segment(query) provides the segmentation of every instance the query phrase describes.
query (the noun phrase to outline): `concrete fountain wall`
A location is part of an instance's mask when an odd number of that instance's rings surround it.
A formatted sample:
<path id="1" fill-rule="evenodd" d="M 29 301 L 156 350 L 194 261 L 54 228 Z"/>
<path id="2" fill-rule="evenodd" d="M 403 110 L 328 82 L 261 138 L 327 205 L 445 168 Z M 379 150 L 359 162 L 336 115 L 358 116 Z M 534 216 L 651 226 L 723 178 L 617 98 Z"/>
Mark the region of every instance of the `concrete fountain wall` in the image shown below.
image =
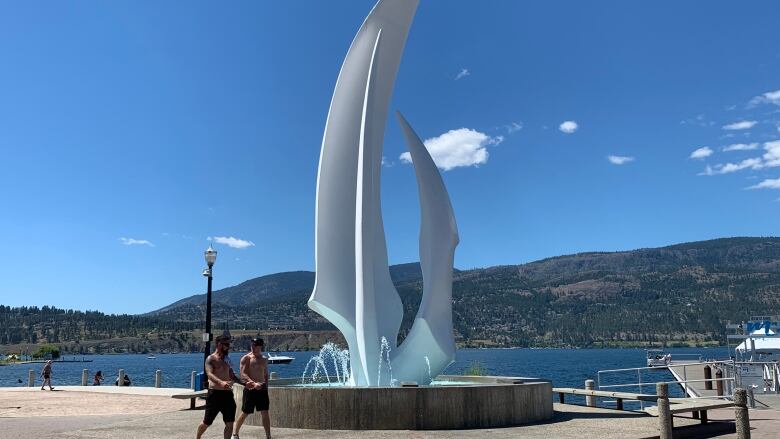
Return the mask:
<path id="1" fill-rule="evenodd" d="M 553 417 L 552 386 L 548 381 L 525 378 L 441 376 L 436 380 L 455 381 L 465 381 L 462 385 L 422 387 L 293 387 L 288 385 L 300 380 L 274 380 L 269 389 L 271 426 L 275 427 L 329 430 L 426 430 L 488 428 L 503 427 L 549 420 Z M 246 418 L 249 425 L 262 425 L 259 413 Z M 236 386 L 233 391 L 240 411 L 242 387 Z"/>

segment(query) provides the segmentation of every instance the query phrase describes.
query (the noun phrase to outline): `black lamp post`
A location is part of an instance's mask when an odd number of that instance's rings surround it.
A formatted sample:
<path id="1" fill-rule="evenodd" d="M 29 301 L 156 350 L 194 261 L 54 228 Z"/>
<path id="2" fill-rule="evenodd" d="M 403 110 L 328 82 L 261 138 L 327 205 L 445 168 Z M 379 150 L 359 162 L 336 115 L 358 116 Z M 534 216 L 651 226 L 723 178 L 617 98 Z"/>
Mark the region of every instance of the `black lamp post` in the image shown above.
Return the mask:
<path id="1" fill-rule="evenodd" d="M 202 274 L 207 277 L 208 281 L 207 292 L 205 333 L 203 335 L 203 340 L 205 341 L 204 358 L 204 363 L 203 386 L 204 389 L 208 387 L 208 378 L 205 369 L 205 363 L 207 358 L 210 354 L 210 342 L 212 339 L 211 329 L 212 287 L 212 268 L 217 256 L 217 251 L 210 246 L 204 253 L 205 259 L 208 267 Z"/>

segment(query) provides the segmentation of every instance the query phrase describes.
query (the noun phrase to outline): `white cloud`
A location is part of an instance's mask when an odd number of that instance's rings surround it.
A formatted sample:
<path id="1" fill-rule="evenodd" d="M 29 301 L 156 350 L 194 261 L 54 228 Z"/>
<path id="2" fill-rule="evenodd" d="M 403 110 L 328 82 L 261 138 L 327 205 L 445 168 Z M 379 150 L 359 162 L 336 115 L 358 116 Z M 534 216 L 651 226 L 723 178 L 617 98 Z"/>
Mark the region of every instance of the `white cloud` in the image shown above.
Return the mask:
<path id="1" fill-rule="evenodd" d="M 727 130 L 740 130 L 749 129 L 756 125 L 758 121 L 750 121 L 744 120 L 746 121 L 740 121 L 729 124 L 723 126 L 722 129 Z"/>
<path id="2" fill-rule="evenodd" d="M 748 187 L 747 189 L 780 189 L 780 178 L 775 179 L 766 179 L 760 183 L 756 185 Z"/>
<path id="3" fill-rule="evenodd" d="M 747 144 L 741 143 L 733 144 L 723 147 L 722 151 L 726 152 L 733 151 L 739 151 L 754 150 L 758 148 L 758 143 L 751 143 Z"/>
<path id="4" fill-rule="evenodd" d="M 143 239 L 140 239 L 142 240 L 130 238 L 122 237 L 118 239 L 125 245 L 144 245 L 152 247 L 154 247 L 153 243 L 147 240 Z"/>
<path id="5" fill-rule="evenodd" d="M 635 159 L 634 157 L 622 156 L 609 155 L 607 158 L 609 162 L 615 165 L 621 165 L 634 161 Z"/>
<path id="6" fill-rule="evenodd" d="M 713 126 L 715 123 L 714 121 L 708 120 L 704 114 L 700 114 L 693 118 L 680 121 L 681 124 L 686 125 L 695 125 L 703 127 Z"/>
<path id="7" fill-rule="evenodd" d="M 718 164 L 714 166 L 707 166 L 703 172 L 698 175 L 718 175 L 731 173 L 746 169 L 760 169 L 762 166 L 762 160 L 758 158 L 749 158 L 751 159 L 746 159 L 738 163 L 734 163 Z"/>
<path id="8" fill-rule="evenodd" d="M 471 74 L 469 70 L 465 68 L 463 68 L 456 76 L 454 79 L 456 81 L 463 78 L 463 77 L 470 76 L 470 74 Z"/>
<path id="9" fill-rule="evenodd" d="M 250 247 L 255 245 L 253 242 L 237 238 L 230 236 L 232 237 L 208 237 L 207 239 L 216 243 L 226 245 L 230 247 L 238 249 L 242 249 Z"/>
<path id="10" fill-rule="evenodd" d="M 714 175 L 731 173 L 746 169 L 757 170 L 767 168 L 780 167 L 780 139 L 775 141 L 765 142 L 763 148 L 765 152 L 762 156 L 758 157 L 749 158 L 737 163 L 718 164 L 713 166 L 707 166 L 703 172 L 698 175 Z M 723 149 L 724 151 L 731 150 L 747 150 L 756 149 L 758 144 L 735 144 Z"/>
<path id="11" fill-rule="evenodd" d="M 575 121 L 563 121 L 559 126 L 559 130 L 567 134 L 571 134 L 577 131 L 579 127 L 577 122 Z"/>
<path id="12" fill-rule="evenodd" d="M 386 160 L 388 159 L 384 156 L 382 156 L 381 162 L 381 166 L 387 167 L 391 167 L 395 164 L 393 162 Z"/>
<path id="13" fill-rule="evenodd" d="M 425 140 L 424 144 L 438 167 L 446 172 L 457 167 L 475 166 L 486 163 L 489 155 L 486 147 L 490 145 L 498 145 L 504 140 L 503 136 L 491 137 L 478 131 L 466 128 L 461 128 L 456 130 L 451 130 L 439 136 Z M 405 152 L 399 156 L 401 162 L 412 163 L 410 152 Z"/>
<path id="14" fill-rule="evenodd" d="M 694 159 L 702 159 L 710 156 L 713 154 L 713 150 L 706 146 L 697 149 L 691 153 L 689 158 Z"/>
<path id="15" fill-rule="evenodd" d="M 755 97 L 749 102 L 748 106 L 752 107 L 757 105 L 766 103 L 780 106 L 780 89 L 779 90 L 767 92 Z"/>
<path id="16" fill-rule="evenodd" d="M 518 131 L 522 130 L 523 126 L 523 122 L 512 122 L 512 123 L 504 127 L 506 128 L 508 134 L 511 134 L 517 131 Z"/>
<path id="17" fill-rule="evenodd" d="M 765 152 L 762 157 L 764 161 L 763 167 L 776 167 L 780 166 L 780 140 L 774 140 L 776 141 L 764 142 L 764 148 Z"/>

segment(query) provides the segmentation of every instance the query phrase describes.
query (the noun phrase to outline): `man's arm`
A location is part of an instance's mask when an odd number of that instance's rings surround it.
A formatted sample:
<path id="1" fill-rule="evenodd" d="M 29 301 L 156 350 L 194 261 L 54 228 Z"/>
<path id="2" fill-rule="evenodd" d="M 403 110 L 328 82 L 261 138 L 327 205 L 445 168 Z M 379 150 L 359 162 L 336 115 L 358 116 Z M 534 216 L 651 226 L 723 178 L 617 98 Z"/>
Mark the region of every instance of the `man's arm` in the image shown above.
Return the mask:
<path id="1" fill-rule="evenodd" d="M 269 364 L 267 360 L 265 360 L 264 377 L 264 384 L 267 388 L 268 385 L 269 377 L 269 367 L 268 369 Z"/>
<path id="2" fill-rule="evenodd" d="M 245 385 L 249 389 L 255 389 L 255 382 L 250 378 L 249 373 L 250 359 L 248 355 L 244 355 L 240 361 L 240 376 Z"/>

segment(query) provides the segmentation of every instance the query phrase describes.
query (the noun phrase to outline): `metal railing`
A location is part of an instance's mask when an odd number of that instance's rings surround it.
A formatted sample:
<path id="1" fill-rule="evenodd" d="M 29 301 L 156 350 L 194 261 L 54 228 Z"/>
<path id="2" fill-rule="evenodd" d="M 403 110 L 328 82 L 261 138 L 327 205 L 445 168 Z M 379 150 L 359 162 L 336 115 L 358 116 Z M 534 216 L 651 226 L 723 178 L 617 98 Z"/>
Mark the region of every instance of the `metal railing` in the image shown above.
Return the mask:
<path id="1" fill-rule="evenodd" d="M 619 369 L 600 370 L 597 374 L 597 385 L 599 390 L 634 387 L 639 389 L 639 394 L 654 394 L 654 392 L 646 393 L 643 388 L 650 386 L 654 390 L 657 383 L 676 384 L 681 385 L 686 397 L 692 397 L 689 387 L 690 383 L 709 382 L 715 383 L 721 380 L 724 384 L 724 395 L 719 397 L 727 398 L 731 397 L 733 390 L 735 377 L 731 374 L 726 374 L 721 378 L 714 377 L 702 379 L 687 379 L 687 367 L 698 366 L 702 367 L 708 365 L 712 368 L 715 363 L 711 362 L 696 362 L 694 363 L 685 363 L 674 365 L 683 368 L 682 379 L 676 379 L 672 381 L 643 379 L 643 372 L 651 372 L 656 373 L 667 369 L 667 367 L 643 367 Z M 603 375 L 621 373 L 625 374 L 631 372 L 636 372 L 637 382 L 620 382 L 616 384 L 603 384 Z M 644 401 L 639 401 L 641 409 L 644 409 Z"/>

